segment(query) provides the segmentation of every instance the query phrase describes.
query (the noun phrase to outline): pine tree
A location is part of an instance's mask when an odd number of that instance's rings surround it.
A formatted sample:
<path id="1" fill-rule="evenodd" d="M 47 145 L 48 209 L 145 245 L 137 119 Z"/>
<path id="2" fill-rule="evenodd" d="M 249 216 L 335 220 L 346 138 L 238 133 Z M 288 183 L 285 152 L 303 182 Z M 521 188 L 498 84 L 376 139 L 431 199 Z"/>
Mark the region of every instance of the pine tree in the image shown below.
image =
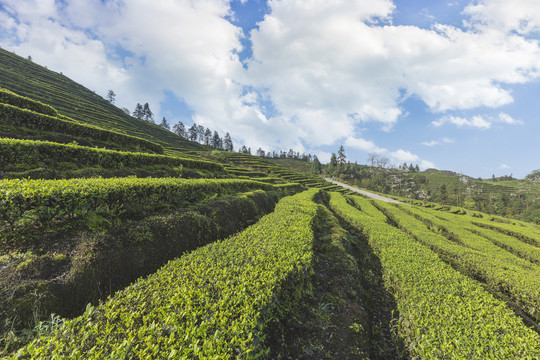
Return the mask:
<path id="1" fill-rule="evenodd" d="M 108 90 L 107 96 L 106 99 L 108 101 L 112 104 L 114 104 L 116 95 L 113 90 Z"/>
<path id="2" fill-rule="evenodd" d="M 189 140 L 194 142 L 197 141 L 198 135 L 197 130 L 197 126 L 195 122 L 189 129 L 188 132 L 188 136 Z"/>
<path id="3" fill-rule="evenodd" d="M 204 143 L 205 145 L 210 146 L 210 145 L 212 141 L 212 133 L 210 129 L 208 128 L 206 128 L 204 135 Z"/>
<path id="4" fill-rule="evenodd" d="M 153 118 L 153 114 L 149 107 L 149 103 L 145 103 L 143 107 L 142 118 L 143 119 L 151 123 L 155 123 Z"/>
<path id="5" fill-rule="evenodd" d="M 340 166 L 341 168 L 346 161 L 346 157 L 345 152 L 343 145 L 341 145 L 338 151 L 338 155 L 337 160 Z"/>
<path id="6" fill-rule="evenodd" d="M 204 143 L 205 131 L 205 130 L 204 126 L 198 124 L 197 129 L 198 142 L 202 144 Z"/>
<path id="7" fill-rule="evenodd" d="M 133 110 L 132 116 L 139 119 L 143 119 L 144 115 L 144 111 L 143 106 L 139 103 L 137 103 L 137 104 L 134 111 Z"/>
<path id="8" fill-rule="evenodd" d="M 320 162 L 317 157 L 318 156 L 314 156 L 313 159 L 313 161 L 311 167 L 311 173 L 316 174 L 320 174 L 322 170 L 322 167 Z"/>
<path id="9" fill-rule="evenodd" d="M 224 150 L 227 151 L 233 151 L 233 142 L 231 137 L 229 133 L 227 132 L 224 138 Z"/>
<path id="10" fill-rule="evenodd" d="M 167 121 L 165 117 L 163 117 L 161 123 L 159 125 L 164 128 L 168 130 L 170 130 L 170 126 Z"/>
<path id="11" fill-rule="evenodd" d="M 179 136 L 186 138 L 187 136 L 185 128 L 185 126 L 180 120 L 178 123 L 173 126 L 173 132 L 177 134 Z"/>
<path id="12" fill-rule="evenodd" d="M 213 137 L 212 140 L 212 146 L 217 149 L 221 149 L 222 145 L 222 142 L 220 137 L 217 131 L 214 131 Z"/>
<path id="13" fill-rule="evenodd" d="M 332 153 L 331 156 L 330 162 L 327 169 L 330 174 L 334 173 L 336 169 L 338 164 L 337 162 L 337 158 L 335 153 Z"/>

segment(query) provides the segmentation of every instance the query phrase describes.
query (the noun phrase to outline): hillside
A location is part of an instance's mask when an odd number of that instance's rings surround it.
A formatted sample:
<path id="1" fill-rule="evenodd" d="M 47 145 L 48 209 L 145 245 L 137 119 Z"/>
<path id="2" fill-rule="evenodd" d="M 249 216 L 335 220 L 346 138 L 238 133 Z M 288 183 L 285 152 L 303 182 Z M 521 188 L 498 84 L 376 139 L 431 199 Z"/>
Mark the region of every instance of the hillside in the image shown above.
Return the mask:
<path id="1" fill-rule="evenodd" d="M 327 359 L 383 359 L 540 358 L 540 226 L 480 212 L 407 199 L 411 204 L 391 204 L 358 196 L 353 192 L 309 173 L 309 163 L 284 160 L 269 160 L 245 154 L 214 150 L 188 141 L 154 125 L 130 117 L 95 94 L 65 77 L 2 50 L 0 57 L 0 356 L 13 359 L 102 358 Z"/>
<path id="2" fill-rule="evenodd" d="M 359 165 L 348 163 L 341 169 L 330 170 L 327 165 L 323 167 L 323 173 L 329 175 L 333 174 L 347 184 L 354 185 L 374 191 L 406 198 L 463 207 L 469 209 L 513 218 L 540 224 L 540 181 L 529 179 L 520 180 L 516 179 L 496 178 L 486 180 L 473 178 L 466 175 L 453 172 L 430 169 L 423 171 L 410 170 L 393 167 L 388 167 Z"/>
<path id="3" fill-rule="evenodd" d="M 168 153 L 206 150 L 203 146 L 186 140 L 159 126 L 127 115 L 120 109 L 110 103 L 100 96 L 63 75 L 47 69 L 26 59 L 22 58 L 3 49 L 0 49 L 0 88 L 8 89 L 18 94 L 50 105 L 59 111 L 59 113 L 81 122 L 98 126 L 104 129 L 111 130 L 156 142 L 166 148 Z"/>

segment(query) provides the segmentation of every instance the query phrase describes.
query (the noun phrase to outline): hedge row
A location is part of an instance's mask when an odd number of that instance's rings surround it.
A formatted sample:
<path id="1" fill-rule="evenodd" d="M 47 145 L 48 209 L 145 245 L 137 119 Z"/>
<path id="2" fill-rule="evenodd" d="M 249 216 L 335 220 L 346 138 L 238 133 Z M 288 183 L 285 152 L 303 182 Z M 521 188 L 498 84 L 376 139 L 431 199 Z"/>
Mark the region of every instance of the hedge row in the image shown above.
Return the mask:
<path id="1" fill-rule="evenodd" d="M 494 244 L 486 238 L 465 230 L 460 215 L 458 221 L 449 214 L 445 213 L 436 213 L 424 209 L 420 210 L 414 207 L 407 207 L 406 211 L 421 220 L 427 222 L 428 226 L 438 232 L 442 232 L 445 236 L 438 234 L 431 236 L 426 235 L 420 237 L 424 242 L 436 238 L 440 239 L 435 246 L 451 256 L 458 259 L 467 270 L 483 279 L 490 287 L 507 295 L 527 313 L 538 321 L 540 317 L 540 266 L 523 259 Z M 407 228 L 419 220 L 412 219 L 402 225 Z M 429 234 L 430 230 L 424 225 L 424 234 Z"/>
<path id="2" fill-rule="evenodd" d="M 533 246 L 540 247 L 540 230 L 535 229 L 523 226 L 501 223 L 500 222 L 496 223 L 492 221 L 481 219 L 474 218 L 473 223 L 478 226 L 490 229 L 507 235 L 512 236 L 520 240 Z"/>
<path id="3" fill-rule="evenodd" d="M 7 353 L 3 352 L 5 334 L 15 330 L 34 328 L 36 316 L 40 316 L 40 320 L 50 318 L 51 313 L 70 318 L 83 314 L 86 305 L 90 302 L 95 304 L 135 281 L 140 277 L 152 274 L 169 261 L 187 252 L 232 235 L 247 228 L 263 216 L 272 212 L 282 193 L 275 191 L 256 191 L 218 198 L 202 205 L 160 214 L 153 214 L 140 220 L 127 219 L 123 221 L 116 221 L 113 226 L 70 232 L 65 239 L 61 236 L 55 236 L 53 248 L 48 244 L 41 244 L 39 255 L 27 251 L 11 253 L 9 261 L 0 261 L 0 268 L 7 263 L 0 277 L 0 358 Z M 9 350 L 16 351 L 20 347 Z"/>
<path id="4" fill-rule="evenodd" d="M 380 258 L 386 283 L 394 294 L 399 312 L 399 331 L 408 341 L 412 358 L 439 359 L 476 359 L 497 358 L 532 359 L 540 356 L 540 336 L 525 325 L 505 304 L 483 289 L 481 285 L 460 273 L 444 262 L 432 251 L 392 225 L 364 213 L 348 204 L 341 194 L 331 193 L 330 205 L 337 214 L 366 234 L 369 242 Z M 357 202 L 366 204 L 370 201 L 359 198 Z"/>
<path id="5" fill-rule="evenodd" d="M 68 144 L 61 144 L 45 141 L 38 141 L 7 139 L 0 139 L 0 168 L 6 171 L 28 165 L 37 167 L 46 166 L 53 167 L 60 162 L 70 162 L 82 167 L 99 165 L 103 167 L 110 168 L 134 167 L 144 165 L 156 165 L 181 166 L 212 171 L 223 171 L 223 165 L 207 161 L 173 157 L 143 153 L 127 152 L 92 148 Z"/>
<path id="6" fill-rule="evenodd" d="M 57 110 L 51 106 L 42 103 L 16 94 L 6 89 L 0 88 L 0 103 L 12 105 L 16 107 L 30 110 L 38 113 L 47 115 L 52 116 L 58 116 Z"/>
<path id="7" fill-rule="evenodd" d="M 98 179 L 46 180 L 0 180 L 0 217 L 3 229 L 11 229 L 21 226 L 51 225 L 54 221 L 83 216 L 90 212 L 98 212 L 107 214 L 113 217 L 119 214 L 127 208 L 132 207 L 173 205 L 181 207 L 185 205 L 202 201 L 217 196 L 260 189 L 268 190 L 275 189 L 273 185 L 247 180 L 219 180 L 197 179 L 157 178 L 120 178 Z M 5 235 L 3 231 L 1 237 Z"/>
<path id="8" fill-rule="evenodd" d="M 16 126 L 23 126 L 32 130 L 49 131 L 90 138 L 125 145 L 138 147 L 142 149 L 162 154 L 164 150 L 162 146 L 158 144 L 139 138 L 104 129 L 90 124 L 83 124 L 68 120 L 55 116 L 51 116 L 20 108 L 7 104 L 0 104 L 0 123 Z"/>
<path id="9" fill-rule="evenodd" d="M 496 245 L 522 258 L 537 264 L 540 265 L 540 247 L 535 246 L 521 241 L 515 237 L 487 228 L 477 227 L 473 227 L 467 224 L 467 229 L 472 232 L 488 239 Z"/>
<path id="10" fill-rule="evenodd" d="M 213 243 L 173 261 L 148 278 L 137 282 L 98 307 L 89 306 L 84 314 L 56 328 L 50 336 L 41 338 L 18 352 L 16 358 L 51 359 L 68 357 L 90 359 L 115 358 L 149 358 L 260 359 L 269 357 L 268 334 L 293 314 L 303 296 L 310 291 L 310 279 L 312 272 L 313 221 L 320 207 L 312 201 L 314 190 L 280 200 L 275 211 L 244 231 L 222 242 Z"/>

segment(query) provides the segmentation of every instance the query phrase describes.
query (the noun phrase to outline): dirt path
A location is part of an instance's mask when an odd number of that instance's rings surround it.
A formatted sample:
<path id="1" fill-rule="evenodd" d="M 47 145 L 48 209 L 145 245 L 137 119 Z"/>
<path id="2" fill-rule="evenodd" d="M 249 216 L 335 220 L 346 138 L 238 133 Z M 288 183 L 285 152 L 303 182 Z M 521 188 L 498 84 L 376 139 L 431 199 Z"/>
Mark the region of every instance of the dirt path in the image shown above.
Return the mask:
<path id="1" fill-rule="evenodd" d="M 403 204 L 404 203 L 383 196 L 366 191 L 362 190 L 346 184 L 333 180 L 329 179 L 325 179 L 325 180 L 330 182 L 348 189 L 364 195 L 368 197 L 386 202 Z"/>

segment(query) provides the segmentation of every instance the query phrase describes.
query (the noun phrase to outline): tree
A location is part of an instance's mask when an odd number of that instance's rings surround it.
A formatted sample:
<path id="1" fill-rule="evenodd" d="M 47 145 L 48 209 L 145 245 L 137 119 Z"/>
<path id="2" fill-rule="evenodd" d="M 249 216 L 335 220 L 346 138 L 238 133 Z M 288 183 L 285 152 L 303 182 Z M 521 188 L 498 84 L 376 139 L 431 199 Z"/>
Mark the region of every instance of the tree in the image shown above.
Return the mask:
<path id="1" fill-rule="evenodd" d="M 419 166 L 417 163 L 415 167 L 415 172 L 419 172 L 420 170 Z"/>
<path id="2" fill-rule="evenodd" d="M 112 104 L 114 104 L 116 95 L 113 90 L 108 90 L 107 97 L 106 95 L 106 100 L 110 102 Z"/>
<path id="3" fill-rule="evenodd" d="M 124 107 L 123 106 L 122 110 L 125 114 L 129 116 L 130 114 L 130 113 L 129 109 L 128 109 Z"/>
<path id="4" fill-rule="evenodd" d="M 133 110 L 132 116 L 139 119 L 143 119 L 144 115 L 144 111 L 143 106 L 139 103 L 137 103 L 137 104 L 134 111 Z"/>
<path id="5" fill-rule="evenodd" d="M 212 133 L 210 129 L 208 128 L 206 128 L 204 135 L 204 144 L 208 146 L 212 143 Z"/>
<path id="6" fill-rule="evenodd" d="M 233 151 L 233 142 L 231 137 L 229 133 L 227 132 L 224 138 L 224 150 L 227 151 Z"/>
<path id="7" fill-rule="evenodd" d="M 411 172 L 415 172 L 415 168 L 412 163 L 411 163 L 408 168 L 408 171 Z"/>
<path id="8" fill-rule="evenodd" d="M 320 162 L 317 157 L 318 156 L 314 156 L 310 171 L 314 174 L 320 174 L 322 170 L 322 167 Z"/>
<path id="9" fill-rule="evenodd" d="M 197 129 L 198 142 L 202 144 L 203 142 L 204 144 L 205 130 L 204 126 L 198 124 Z"/>
<path id="10" fill-rule="evenodd" d="M 346 157 L 345 152 L 343 145 L 341 145 L 338 151 L 338 155 L 337 160 L 339 164 L 340 171 L 344 170 L 343 169 L 343 165 L 344 165 L 346 161 Z"/>
<path id="11" fill-rule="evenodd" d="M 165 117 L 163 117 L 161 123 L 159 125 L 164 128 L 168 130 L 170 130 L 170 126 L 167 121 Z"/>
<path id="12" fill-rule="evenodd" d="M 447 189 L 446 184 L 442 184 L 439 189 L 440 193 L 441 202 L 443 202 L 444 203 L 447 199 Z"/>
<path id="13" fill-rule="evenodd" d="M 332 152 L 330 162 L 328 166 L 328 173 L 334 173 L 336 169 L 338 164 L 336 154 Z"/>
<path id="14" fill-rule="evenodd" d="M 149 107 L 149 103 L 145 103 L 143 107 L 142 119 L 143 119 L 151 123 L 155 123 L 153 118 L 153 114 Z"/>
<path id="15" fill-rule="evenodd" d="M 375 153 L 369 153 L 368 156 L 367 162 L 370 166 L 374 167 L 376 164 L 377 160 L 379 157 L 379 155 Z"/>
<path id="16" fill-rule="evenodd" d="M 256 156 L 263 157 L 265 157 L 265 153 L 266 154 L 264 150 L 260 147 L 256 152 Z"/>
<path id="17" fill-rule="evenodd" d="M 188 132 L 188 137 L 190 141 L 196 141 L 198 137 L 197 128 L 197 126 L 195 122 L 189 129 Z"/>
<path id="18" fill-rule="evenodd" d="M 221 149 L 222 147 L 222 141 L 217 131 L 214 131 L 213 137 L 212 140 L 212 146 L 217 149 Z"/>
<path id="19" fill-rule="evenodd" d="M 533 181 L 540 181 L 540 169 L 533 171 L 525 177 L 526 180 Z"/>
<path id="20" fill-rule="evenodd" d="M 186 138 L 187 136 L 184 124 L 180 121 L 178 123 L 173 126 L 173 132 L 177 134 L 179 136 Z"/>
<path id="21" fill-rule="evenodd" d="M 32 57 L 30 55 L 26 58 L 30 61 L 32 61 Z"/>

